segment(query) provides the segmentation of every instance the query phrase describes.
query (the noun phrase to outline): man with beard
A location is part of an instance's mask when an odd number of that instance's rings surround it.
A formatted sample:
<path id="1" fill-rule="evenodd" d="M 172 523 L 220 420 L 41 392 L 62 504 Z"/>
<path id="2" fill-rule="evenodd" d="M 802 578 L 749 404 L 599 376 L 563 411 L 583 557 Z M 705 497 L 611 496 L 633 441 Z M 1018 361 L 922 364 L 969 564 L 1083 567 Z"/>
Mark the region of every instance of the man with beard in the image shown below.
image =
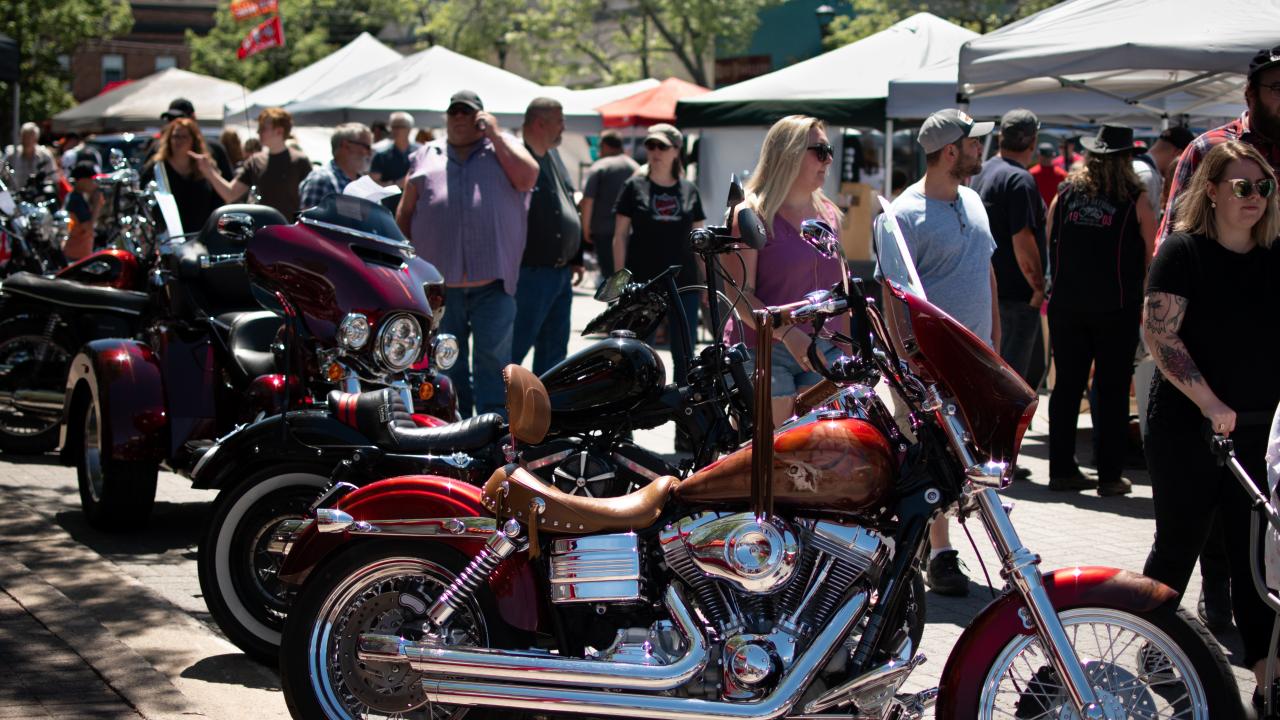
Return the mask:
<path id="1" fill-rule="evenodd" d="M 314 168 L 299 185 L 300 207 L 305 210 L 318 204 L 329 194 L 341 193 L 349 183 L 368 173 L 371 165 L 373 136 L 369 128 L 360 123 L 347 123 L 338 126 L 331 138 L 332 159 L 326 164 Z"/>
<path id="2" fill-rule="evenodd" d="M 516 314 L 512 348 L 512 362 L 522 363 L 526 354 L 533 349 L 533 371 L 539 376 L 566 357 L 570 333 L 572 286 L 582 279 L 581 246 L 582 226 L 574 200 L 573 189 L 556 148 L 560 145 L 565 125 L 562 105 L 554 99 L 541 97 L 533 100 L 526 109 L 522 132 L 525 147 L 539 164 L 539 175 L 530 199 L 527 240 L 521 264 L 516 300 Z"/>
<path id="3" fill-rule="evenodd" d="M 1245 97 L 1247 109 L 1240 117 L 1220 127 L 1208 131 L 1198 137 L 1182 152 L 1168 194 L 1168 202 L 1156 241 L 1156 249 L 1172 231 L 1177 200 L 1182 190 L 1187 186 L 1203 158 L 1217 145 L 1230 140 L 1238 140 L 1252 145 L 1269 162 L 1273 169 L 1280 171 L 1280 46 L 1267 50 L 1261 50 L 1250 61 Z"/>
<path id="4" fill-rule="evenodd" d="M 1000 347 L 1000 325 L 997 303 L 997 283 L 992 261 L 996 246 L 981 196 L 963 183 L 982 170 L 982 138 L 993 131 L 993 122 L 977 122 L 960 110 L 946 109 L 932 114 L 922 126 L 917 139 L 926 152 L 926 175 L 899 195 L 892 205 L 928 299 L 994 348 Z M 926 577 L 931 589 L 943 595 L 963 596 L 969 593 L 969 579 L 960 568 L 958 552 L 951 547 L 947 518 L 939 517 L 930 527 L 931 554 Z"/>

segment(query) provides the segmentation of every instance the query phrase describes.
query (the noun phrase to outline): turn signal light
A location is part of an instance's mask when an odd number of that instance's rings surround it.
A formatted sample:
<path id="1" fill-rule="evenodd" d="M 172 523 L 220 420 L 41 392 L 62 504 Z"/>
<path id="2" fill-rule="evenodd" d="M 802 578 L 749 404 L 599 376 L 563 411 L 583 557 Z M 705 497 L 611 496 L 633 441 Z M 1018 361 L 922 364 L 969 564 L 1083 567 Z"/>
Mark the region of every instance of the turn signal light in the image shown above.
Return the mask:
<path id="1" fill-rule="evenodd" d="M 327 379 L 331 382 L 338 382 L 344 379 L 346 375 L 345 368 L 340 364 L 336 362 L 331 362 L 326 368 L 325 372 Z"/>
<path id="2" fill-rule="evenodd" d="M 432 399 L 435 393 L 435 388 L 432 382 L 424 382 L 418 386 L 418 398 L 425 401 Z"/>

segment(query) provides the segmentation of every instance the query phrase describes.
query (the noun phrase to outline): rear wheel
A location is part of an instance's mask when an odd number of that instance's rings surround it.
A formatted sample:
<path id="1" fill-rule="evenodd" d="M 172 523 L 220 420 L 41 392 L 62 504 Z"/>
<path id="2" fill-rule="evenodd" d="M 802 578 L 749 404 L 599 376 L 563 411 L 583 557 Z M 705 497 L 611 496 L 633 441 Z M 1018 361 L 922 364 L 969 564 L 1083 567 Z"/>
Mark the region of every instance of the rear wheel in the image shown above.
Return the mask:
<path id="1" fill-rule="evenodd" d="M 82 508 L 90 525 L 101 530 L 118 531 L 138 527 L 145 524 L 153 507 L 158 475 L 158 463 L 145 461 L 123 461 L 104 457 L 102 438 L 102 422 L 96 402 L 90 397 L 71 420 L 78 423 L 81 446 L 77 461 L 77 475 Z"/>
<path id="2" fill-rule="evenodd" d="M 277 577 L 283 557 L 270 553 L 267 547 L 277 526 L 285 520 L 302 518 L 322 488 L 328 484 L 329 469 L 308 465 L 279 465 L 254 473 L 240 484 L 221 493 L 215 503 L 213 515 L 200 543 L 198 555 L 198 572 L 201 589 L 212 617 L 230 640 L 252 657 L 262 662 L 274 664 L 279 654 L 280 633 L 292 598 Z"/>
<path id="3" fill-rule="evenodd" d="M 54 449 L 57 445 L 66 379 L 74 352 L 73 341 L 64 331 L 56 330 L 46 336 L 47 319 L 23 316 L 0 321 L 0 451 L 16 454 L 39 454 Z"/>

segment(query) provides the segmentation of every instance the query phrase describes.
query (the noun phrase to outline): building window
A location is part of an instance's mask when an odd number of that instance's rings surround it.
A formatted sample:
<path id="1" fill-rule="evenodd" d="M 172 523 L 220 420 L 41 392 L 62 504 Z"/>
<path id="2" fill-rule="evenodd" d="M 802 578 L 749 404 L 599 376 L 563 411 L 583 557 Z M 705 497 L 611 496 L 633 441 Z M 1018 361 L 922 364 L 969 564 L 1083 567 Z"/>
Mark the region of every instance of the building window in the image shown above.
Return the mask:
<path id="1" fill-rule="evenodd" d="M 122 55 L 116 54 L 104 54 L 101 59 L 102 65 L 102 82 L 103 86 L 113 82 L 117 82 L 125 79 L 124 68 L 124 60 Z"/>
<path id="2" fill-rule="evenodd" d="M 155 57 L 155 69 L 157 72 L 171 68 L 176 67 L 177 61 L 176 57 L 167 55 L 164 55 Z"/>

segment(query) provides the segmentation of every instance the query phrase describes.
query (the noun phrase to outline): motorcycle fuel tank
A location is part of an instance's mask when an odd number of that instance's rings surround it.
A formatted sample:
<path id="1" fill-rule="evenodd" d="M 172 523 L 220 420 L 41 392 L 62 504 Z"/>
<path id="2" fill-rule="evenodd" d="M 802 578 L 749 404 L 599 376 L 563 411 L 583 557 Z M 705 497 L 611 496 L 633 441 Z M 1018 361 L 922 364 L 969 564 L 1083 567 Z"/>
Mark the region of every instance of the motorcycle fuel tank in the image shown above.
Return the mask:
<path id="1" fill-rule="evenodd" d="M 846 417 L 837 419 L 822 419 L 791 428 L 775 436 L 772 480 L 774 502 L 778 508 L 817 513 L 854 513 L 868 510 L 884 502 L 892 488 L 896 472 L 894 455 L 886 438 L 875 426 L 863 419 Z M 741 507 L 750 502 L 752 454 L 749 445 L 694 473 L 677 487 L 676 494 L 681 501 L 700 505 Z"/>
<path id="2" fill-rule="evenodd" d="M 541 379 L 549 394 L 552 414 L 552 427 L 568 432 L 600 428 L 624 420 L 626 414 L 644 402 L 660 395 L 666 383 L 665 368 L 655 350 L 636 338 L 615 335 L 574 354 L 544 373 Z"/>

